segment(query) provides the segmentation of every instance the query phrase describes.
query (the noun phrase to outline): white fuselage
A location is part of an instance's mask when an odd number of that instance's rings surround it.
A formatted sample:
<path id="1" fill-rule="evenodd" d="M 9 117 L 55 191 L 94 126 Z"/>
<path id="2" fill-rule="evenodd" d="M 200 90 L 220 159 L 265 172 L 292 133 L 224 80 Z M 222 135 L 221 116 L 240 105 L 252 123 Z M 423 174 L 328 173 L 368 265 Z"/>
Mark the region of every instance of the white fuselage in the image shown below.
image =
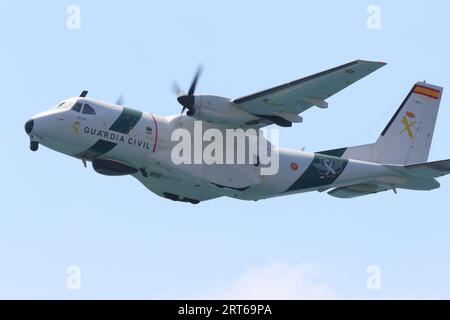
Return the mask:
<path id="1" fill-rule="evenodd" d="M 279 162 L 276 174 L 270 175 L 261 175 L 259 166 L 254 164 L 241 165 L 225 164 L 174 164 L 171 157 L 175 142 L 171 141 L 173 131 L 181 127 L 192 131 L 194 119 L 185 115 L 163 117 L 126 108 L 122 106 L 86 98 L 70 98 L 66 104 L 35 116 L 27 131 L 32 142 L 36 142 L 56 151 L 87 161 L 109 160 L 137 169 L 131 174 L 156 194 L 175 200 L 185 199 L 199 201 L 224 196 L 247 200 L 256 200 L 283 195 L 317 190 L 324 191 L 331 188 L 349 185 L 375 179 L 397 179 L 394 173 L 383 165 L 364 161 L 350 160 L 307 152 L 272 147 L 272 156 L 277 155 Z M 95 112 L 83 113 L 84 109 L 78 111 L 72 110 L 76 104 L 89 105 Z"/>

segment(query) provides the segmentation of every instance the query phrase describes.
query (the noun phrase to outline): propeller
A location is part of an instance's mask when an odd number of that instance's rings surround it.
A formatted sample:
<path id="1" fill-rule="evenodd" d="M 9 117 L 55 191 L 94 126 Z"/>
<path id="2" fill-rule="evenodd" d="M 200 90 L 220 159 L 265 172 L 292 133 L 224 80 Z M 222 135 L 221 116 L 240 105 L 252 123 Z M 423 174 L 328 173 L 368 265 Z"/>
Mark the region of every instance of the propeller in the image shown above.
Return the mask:
<path id="1" fill-rule="evenodd" d="M 199 65 L 192 81 L 191 85 L 187 94 L 181 90 L 177 83 L 175 82 L 173 86 L 174 91 L 177 96 L 177 100 L 183 107 L 181 112 L 184 113 L 185 110 L 188 110 L 187 115 L 192 116 L 195 112 L 194 103 L 195 105 L 195 96 L 194 96 L 198 81 L 200 77 L 203 70 L 203 66 Z"/>

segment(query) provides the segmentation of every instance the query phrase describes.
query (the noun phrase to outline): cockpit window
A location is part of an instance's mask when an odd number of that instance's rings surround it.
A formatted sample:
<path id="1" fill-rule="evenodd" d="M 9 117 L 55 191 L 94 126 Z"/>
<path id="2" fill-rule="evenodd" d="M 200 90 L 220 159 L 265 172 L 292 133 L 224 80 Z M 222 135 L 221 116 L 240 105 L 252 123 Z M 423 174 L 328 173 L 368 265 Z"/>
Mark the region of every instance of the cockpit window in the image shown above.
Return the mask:
<path id="1" fill-rule="evenodd" d="M 83 114 L 94 115 L 96 114 L 95 110 L 88 104 L 84 104 L 83 110 L 82 112 Z"/>
<path id="2" fill-rule="evenodd" d="M 82 105 L 81 103 L 77 103 L 70 109 L 77 112 L 81 112 Z"/>

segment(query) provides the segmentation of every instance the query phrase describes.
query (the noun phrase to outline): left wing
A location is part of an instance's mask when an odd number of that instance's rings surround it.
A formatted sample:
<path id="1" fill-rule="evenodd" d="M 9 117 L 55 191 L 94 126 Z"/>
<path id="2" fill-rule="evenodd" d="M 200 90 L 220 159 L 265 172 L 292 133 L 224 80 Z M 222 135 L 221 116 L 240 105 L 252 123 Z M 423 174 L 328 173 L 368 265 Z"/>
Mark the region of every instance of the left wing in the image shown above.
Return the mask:
<path id="1" fill-rule="evenodd" d="M 249 113 L 272 122 L 281 126 L 289 127 L 294 122 L 301 122 L 302 118 L 298 114 L 303 112 L 314 106 L 322 108 L 327 108 L 328 104 L 325 100 L 335 94 L 357 81 L 386 65 L 387 63 L 358 60 L 323 72 L 250 95 L 236 99 L 231 101 L 234 105 Z"/>

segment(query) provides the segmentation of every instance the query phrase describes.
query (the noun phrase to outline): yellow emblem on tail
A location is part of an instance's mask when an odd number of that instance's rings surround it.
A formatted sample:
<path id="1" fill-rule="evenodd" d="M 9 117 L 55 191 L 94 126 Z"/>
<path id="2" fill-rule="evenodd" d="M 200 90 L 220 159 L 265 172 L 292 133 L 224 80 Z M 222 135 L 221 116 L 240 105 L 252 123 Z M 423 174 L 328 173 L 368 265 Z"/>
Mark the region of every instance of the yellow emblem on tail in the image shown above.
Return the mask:
<path id="1" fill-rule="evenodd" d="M 412 128 L 416 125 L 416 121 L 410 123 L 407 117 L 405 115 L 402 119 L 402 123 L 403 123 L 405 127 L 404 128 L 400 133 L 401 135 L 403 132 L 407 132 L 408 136 L 412 139 L 414 136 Z"/>

